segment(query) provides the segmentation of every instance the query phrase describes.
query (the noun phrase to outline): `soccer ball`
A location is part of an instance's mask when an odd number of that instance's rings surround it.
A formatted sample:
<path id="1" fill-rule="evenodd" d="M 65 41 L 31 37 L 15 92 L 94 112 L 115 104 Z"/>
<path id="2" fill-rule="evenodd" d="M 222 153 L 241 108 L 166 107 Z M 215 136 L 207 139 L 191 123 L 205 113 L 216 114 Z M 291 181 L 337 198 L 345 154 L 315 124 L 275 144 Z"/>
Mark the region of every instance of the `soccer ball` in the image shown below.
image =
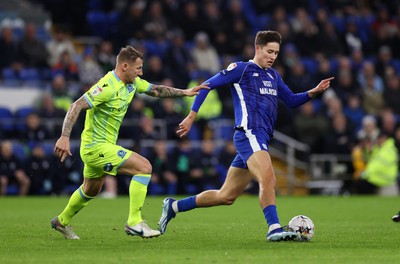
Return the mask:
<path id="1" fill-rule="evenodd" d="M 295 240 L 302 241 L 307 241 L 311 240 L 314 235 L 315 227 L 313 221 L 308 217 L 303 215 L 299 215 L 294 217 L 289 221 L 288 227 L 294 231 L 297 235 L 297 239 Z"/>

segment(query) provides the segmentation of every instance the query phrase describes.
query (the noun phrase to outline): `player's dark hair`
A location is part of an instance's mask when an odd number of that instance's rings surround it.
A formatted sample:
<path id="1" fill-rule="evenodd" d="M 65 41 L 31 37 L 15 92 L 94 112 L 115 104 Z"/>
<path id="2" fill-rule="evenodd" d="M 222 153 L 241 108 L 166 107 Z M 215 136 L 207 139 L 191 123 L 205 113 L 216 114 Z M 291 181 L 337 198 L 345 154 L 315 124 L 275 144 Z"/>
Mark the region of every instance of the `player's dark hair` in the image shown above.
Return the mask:
<path id="1" fill-rule="evenodd" d="M 282 38 L 279 32 L 275 31 L 267 30 L 269 31 L 258 31 L 255 38 L 255 45 L 264 46 L 271 42 L 275 42 L 279 44 L 281 44 L 282 40 Z"/>
<path id="2" fill-rule="evenodd" d="M 122 48 L 117 56 L 117 63 L 122 63 L 126 62 L 131 63 L 135 62 L 137 58 L 139 58 L 143 59 L 143 53 L 137 50 L 131 46 L 129 45 L 125 46 L 127 47 Z"/>

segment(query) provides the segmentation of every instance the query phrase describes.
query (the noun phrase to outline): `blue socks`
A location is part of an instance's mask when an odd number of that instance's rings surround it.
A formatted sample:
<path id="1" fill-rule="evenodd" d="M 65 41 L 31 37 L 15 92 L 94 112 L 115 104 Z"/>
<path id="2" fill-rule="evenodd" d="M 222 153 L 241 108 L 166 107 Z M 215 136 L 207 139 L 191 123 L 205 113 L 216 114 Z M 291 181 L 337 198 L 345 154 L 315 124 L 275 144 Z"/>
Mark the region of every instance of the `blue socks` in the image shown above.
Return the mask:
<path id="1" fill-rule="evenodd" d="M 267 220 L 268 225 L 270 226 L 274 224 L 279 224 L 279 219 L 277 214 L 276 205 L 270 205 L 266 207 L 263 210 L 264 215 L 266 220 Z"/>
<path id="2" fill-rule="evenodd" d="M 191 210 L 197 207 L 196 204 L 196 196 L 190 196 L 192 197 L 185 198 L 181 200 L 177 201 L 177 204 L 178 212 L 182 212 Z"/>

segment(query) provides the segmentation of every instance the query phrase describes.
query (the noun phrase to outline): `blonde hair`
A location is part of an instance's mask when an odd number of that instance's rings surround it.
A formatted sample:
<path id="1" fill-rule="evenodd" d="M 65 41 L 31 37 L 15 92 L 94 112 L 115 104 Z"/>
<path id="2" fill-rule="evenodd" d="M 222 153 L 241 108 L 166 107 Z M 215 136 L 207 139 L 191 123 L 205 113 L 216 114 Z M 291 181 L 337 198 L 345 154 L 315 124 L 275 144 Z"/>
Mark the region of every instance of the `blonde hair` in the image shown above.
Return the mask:
<path id="1" fill-rule="evenodd" d="M 122 48 L 117 56 L 117 64 L 120 64 L 125 62 L 129 63 L 133 63 L 139 58 L 143 59 L 143 53 L 137 50 L 131 46 L 129 45 L 125 46 L 127 47 Z"/>

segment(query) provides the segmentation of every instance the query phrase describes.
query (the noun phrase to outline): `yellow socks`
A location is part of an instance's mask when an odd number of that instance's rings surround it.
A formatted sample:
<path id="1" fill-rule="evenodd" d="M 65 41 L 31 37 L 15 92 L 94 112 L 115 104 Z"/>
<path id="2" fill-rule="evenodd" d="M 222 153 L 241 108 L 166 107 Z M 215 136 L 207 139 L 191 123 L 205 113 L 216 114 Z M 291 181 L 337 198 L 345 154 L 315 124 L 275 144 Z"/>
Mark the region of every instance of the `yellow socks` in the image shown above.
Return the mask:
<path id="1" fill-rule="evenodd" d="M 141 214 L 141 210 L 145 200 L 147 192 L 147 188 L 151 178 L 151 174 L 141 174 L 139 175 L 134 175 L 132 178 L 129 189 L 130 202 L 130 206 L 129 215 L 127 223 L 129 226 L 133 226 L 141 222 L 142 220 Z"/>
<path id="2" fill-rule="evenodd" d="M 70 222 L 73 216 L 79 212 L 82 208 L 86 206 L 91 199 L 94 198 L 86 195 L 83 190 L 83 185 L 81 185 L 71 196 L 67 205 L 64 210 L 58 217 L 59 220 L 62 225 L 66 226 L 70 225 Z"/>

